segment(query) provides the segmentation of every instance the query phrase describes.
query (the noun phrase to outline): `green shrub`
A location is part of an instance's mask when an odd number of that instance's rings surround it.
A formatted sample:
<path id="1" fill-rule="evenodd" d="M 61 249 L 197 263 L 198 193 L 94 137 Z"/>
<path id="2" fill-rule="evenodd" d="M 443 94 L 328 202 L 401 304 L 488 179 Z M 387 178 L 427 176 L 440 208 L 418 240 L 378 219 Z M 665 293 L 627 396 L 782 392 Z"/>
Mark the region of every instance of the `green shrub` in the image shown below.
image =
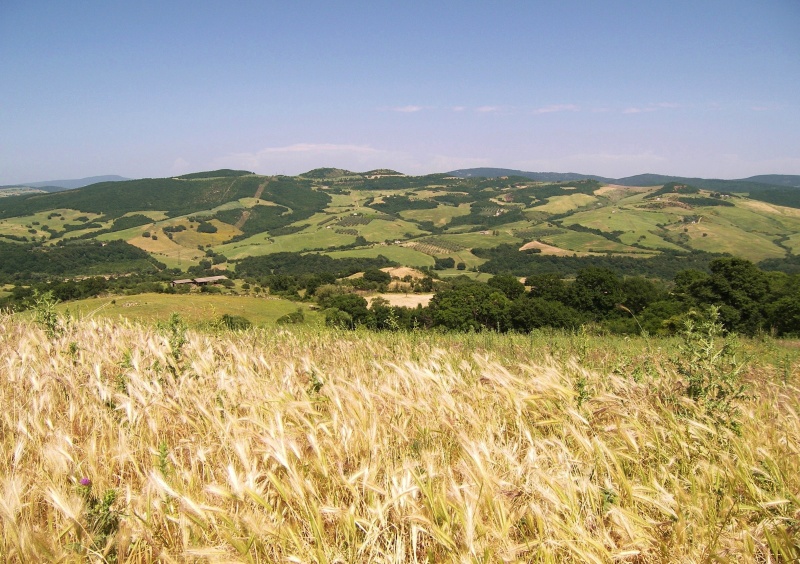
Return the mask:
<path id="1" fill-rule="evenodd" d="M 326 325 L 344 329 L 353 329 L 355 326 L 351 315 L 337 308 L 329 308 L 324 311 Z"/>
<path id="2" fill-rule="evenodd" d="M 242 316 L 225 314 L 220 317 L 220 325 L 221 325 L 229 330 L 236 331 L 241 331 L 246 330 L 252 327 L 252 323 L 246 318 Z"/>
<path id="3" fill-rule="evenodd" d="M 277 319 L 276 323 L 280 325 L 294 324 L 303 323 L 305 318 L 303 310 L 301 308 L 297 308 L 294 312 L 284 315 Z"/>

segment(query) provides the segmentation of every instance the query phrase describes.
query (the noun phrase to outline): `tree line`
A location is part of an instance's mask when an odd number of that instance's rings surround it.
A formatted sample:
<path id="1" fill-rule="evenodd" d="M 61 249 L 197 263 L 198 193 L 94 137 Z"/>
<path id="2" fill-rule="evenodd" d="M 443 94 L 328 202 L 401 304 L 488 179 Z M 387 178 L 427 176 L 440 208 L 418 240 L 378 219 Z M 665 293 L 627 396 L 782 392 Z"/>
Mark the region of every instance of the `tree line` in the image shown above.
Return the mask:
<path id="1" fill-rule="evenodd" d="M 425 328 L 461 331 L 511 331 L 526 332 L 545 327 L 572 330 L 588 325 L 611 333 L 665 335 L 677 333 L 689 317 L 707 312 L 712 305 L 718 308 L 720 321 L 727 330 L 747 335 L 764 332 L 782 336 L 800 334 L 800 275 L 763 271 L 751 262 L 736 258 L 720 258 L 711 262 L 708 272 L 690 269 L 679 272 L 669 284 L 639 276 L 621 277 L 609 268 L 591 267 L 581 269 L 574 280 L 566 281 L 557 273 L 536 274 L 527 278 L 524 284 L 513 274 L 499 274 L 484 284 L 463 276 L 441 283 L 428 306 L 414 309 L 392 307 L 384 302 L 374 301 L 368 309 L 366 299 L 357 295 L 316 291 L 329 324 L 351 328 L 360 325 L 376 329 Z"/>

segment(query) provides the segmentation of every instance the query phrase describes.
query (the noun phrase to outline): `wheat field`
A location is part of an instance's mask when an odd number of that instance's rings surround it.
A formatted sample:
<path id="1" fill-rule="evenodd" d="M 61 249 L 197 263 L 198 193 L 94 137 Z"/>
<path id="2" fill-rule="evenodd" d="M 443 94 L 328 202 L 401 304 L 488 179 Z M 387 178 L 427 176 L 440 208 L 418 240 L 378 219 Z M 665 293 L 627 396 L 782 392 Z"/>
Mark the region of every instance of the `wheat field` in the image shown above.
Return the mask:
<path id="1" fill-rule="evenodd" d="M 617 562 L 783 562 L 800 558 L 800 424 L 796 365 L 783 368 L 758 364 L 743 374 L 748 393 L 738 402 L 737 426 L 722 425 L 708 404 L 686 396 L 684 382 L 668 359 L 672 352 L 641 340 L 608 346 L 602 363 L 572 337 L 345 332 L 323 329 L 255 330 L 239 333 L 190 330 L 178 322 L 160 327 L 103 319 L 61 320 L 51 335 L 29 320 L 0 314 L 0 560 L 11 562 Z"/>

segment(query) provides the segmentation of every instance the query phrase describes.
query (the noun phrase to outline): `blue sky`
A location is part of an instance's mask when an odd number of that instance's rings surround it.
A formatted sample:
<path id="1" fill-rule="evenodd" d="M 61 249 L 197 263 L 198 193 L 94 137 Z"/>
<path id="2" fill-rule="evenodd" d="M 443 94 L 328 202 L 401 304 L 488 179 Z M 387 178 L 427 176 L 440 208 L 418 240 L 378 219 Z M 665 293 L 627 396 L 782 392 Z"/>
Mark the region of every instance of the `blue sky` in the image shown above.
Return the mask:
<path id="1" fill-rule="evenodd" d="M 265 174 L 296 174 L 316 167 L 333 166 L 360 171 L 383 167 L 416 174 L 479 166 L 623 176 L 648 172 L 733 179 L 763 173 L 800 174 L 800 1 L 718 1 L 435 1 L 149 2 L 30 2 L 2 0 L 0 4 L 0 184 L 110 174 L 132 177 L 159 177 L 224 167 L 246 169 Z"/>

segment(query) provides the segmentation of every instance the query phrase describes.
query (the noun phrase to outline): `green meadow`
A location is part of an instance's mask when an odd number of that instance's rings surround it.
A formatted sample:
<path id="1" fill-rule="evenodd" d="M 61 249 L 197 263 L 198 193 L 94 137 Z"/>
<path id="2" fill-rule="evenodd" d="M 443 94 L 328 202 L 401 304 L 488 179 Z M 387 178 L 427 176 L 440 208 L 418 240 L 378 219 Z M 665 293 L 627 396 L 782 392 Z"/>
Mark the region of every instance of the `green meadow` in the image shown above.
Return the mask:
<path id="1" fill-rule="evenodd" d="M 305 316 L 305 323 L 314 324 L 321 322 L 319 313 L 309 308 L 309 304 L 295 302 L 270 296 L 253 296 L 210 294 L 192 292 L 188 294 L 173 294 L 147 293 L 128 296 L 121 296 L 94 298 L 59 304 L 57 307 L 60 312 L 67 312 L 79 318 L 96 317 L 115 319 L 126 319 L 149 323 L 168 321 L 173 314 L 177 314 L 191 325 L 211 322 L 225 315 L 245 317 L 256 326 L 274 326 L 278 318 L 293 312 L 300 308 Z"/>

